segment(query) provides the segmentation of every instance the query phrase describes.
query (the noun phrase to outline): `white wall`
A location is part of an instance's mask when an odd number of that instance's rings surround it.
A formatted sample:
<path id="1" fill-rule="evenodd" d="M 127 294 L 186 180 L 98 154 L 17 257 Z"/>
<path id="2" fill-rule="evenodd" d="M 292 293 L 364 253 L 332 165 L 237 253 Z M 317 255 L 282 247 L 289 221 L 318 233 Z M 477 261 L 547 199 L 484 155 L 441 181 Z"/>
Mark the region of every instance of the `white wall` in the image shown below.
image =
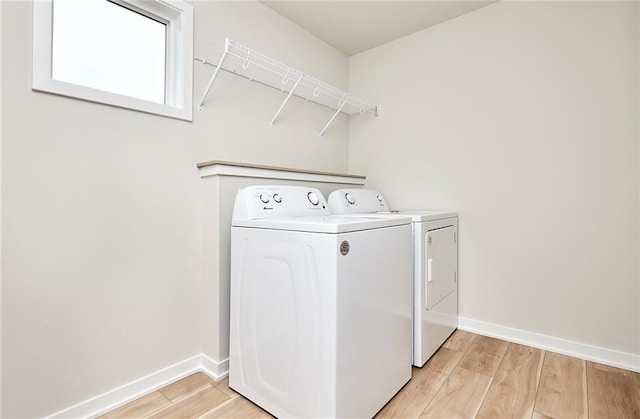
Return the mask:
<path id="1" fill-rule="evenodd" d="M 394 208 L 452 208 L 460 213 L 460 316 L 640 356 L 639 263 L 638 11 L 636 2 L 501 2 L 355 56 L 349 59 L 349 91 L 374 97 L 383 107 L 383 117 L 375 120 L 355 119 L 350 120 L 349 170 L 367 174 L 367 186 L 382 189 Z"/>
<path id="2" fill-rule="evenodd" d="M 203 352 L 204 331 L 201 327 L 198 292 L 202 284 L 202 211 L 201 180 L 195 165 L 199 162 L 216 159 L 342 172 L 347 168 L 347 120 L 341 116 L 321 140 L 316 135 L 332 114 L 327 109 L 293 98 L 272 130 L 267 126 L 285 95 L 225 73 L 216 83 L 202 113 L 195 112 L 192 123 L 31 91 L 31 2 L 2 0 L 2 263 L 2 417 L 42 417 Z M 257 2 L 195 2 L 195 55 L 203 56 L 226 35 L 345 89 L 347 80 L 347 58 Z M 214 67 L 195 64 L 194 97 L 198 100 Z"/>

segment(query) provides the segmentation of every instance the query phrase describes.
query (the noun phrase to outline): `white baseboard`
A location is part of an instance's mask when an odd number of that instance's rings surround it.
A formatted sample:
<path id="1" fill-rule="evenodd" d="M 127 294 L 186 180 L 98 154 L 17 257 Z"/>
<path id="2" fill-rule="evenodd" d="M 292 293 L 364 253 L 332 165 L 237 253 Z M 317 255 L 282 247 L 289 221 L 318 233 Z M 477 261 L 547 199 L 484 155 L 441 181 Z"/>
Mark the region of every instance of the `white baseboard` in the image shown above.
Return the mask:
<path id="1" fill-rule="evenodd" d="M 216 361 L 202 353 L 201 358 L 201 369 L 202 371 L 216 380 L 219 380 L 227 375 L 229 371 L 229 357 L 221 361 Z"/>
<path id="2" fill-rule="evenodd" d="M 640 355 L 605 348 L 540 334 L 462 317 L 459 317 L 459 329 L 482 335 L 496 338 L 574 357 L 637 372 L 640 372 Z"/>
<path id="3" fill-rule="evenodd" d="M 182 378 L 199 371 L 203 372 L 217 381 L 228 374 L 228 359 L 218 362 L 203 354 L 200 354 L 175 364 L 136 380 L 58 412 L 46 417 L 51 419 L 58 418 L 85 418 L 98 416 L 154 391 Z"/>

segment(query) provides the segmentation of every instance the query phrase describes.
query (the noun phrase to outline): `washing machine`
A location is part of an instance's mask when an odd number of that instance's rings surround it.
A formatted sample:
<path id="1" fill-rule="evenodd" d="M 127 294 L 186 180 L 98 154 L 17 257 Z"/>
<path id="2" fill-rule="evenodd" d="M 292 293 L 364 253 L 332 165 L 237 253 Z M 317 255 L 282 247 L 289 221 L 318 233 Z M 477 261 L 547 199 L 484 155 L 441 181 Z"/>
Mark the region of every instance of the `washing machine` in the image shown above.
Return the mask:
<path id="1" fill-rule="evenodd" d="M 238 192 L 234 207 L 231 237 L 231 288 L 229 384 L 231 388 L 277 417 L 373 417 L 411 378 L 412 352 L 412 322 L 411 217 L 386 218 L 374 216 L 359 218 L 331 215 L 326 201 L 318 190 L 302 186 L 249 186 Z"/>
<path id="2" fill-rule="evenodd" d="M 413 316 L 413 365 L 422 367 L 426 362 L 455 330 L 458 324 L 458 251 L 457 240 L 458 218 L 456 212 L 442 211 L 390 211 L 388 205 L 380 192 L 367 189 L 341 189 L 330 193 L 328 200 L 329 207 L 332 213 L 360 217 L 367 217 L 372 215 L 394 217 L 412 217 L 413 237 L 412 262 L 414 279 Z"/>

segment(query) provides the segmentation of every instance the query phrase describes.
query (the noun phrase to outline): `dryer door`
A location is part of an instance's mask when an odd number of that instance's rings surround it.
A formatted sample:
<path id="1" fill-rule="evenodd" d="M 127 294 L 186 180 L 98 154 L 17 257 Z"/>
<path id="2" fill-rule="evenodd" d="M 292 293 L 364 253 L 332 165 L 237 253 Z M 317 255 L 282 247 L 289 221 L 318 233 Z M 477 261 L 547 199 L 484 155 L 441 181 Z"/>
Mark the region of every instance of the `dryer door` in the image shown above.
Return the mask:
<path id="1" fill-rule="evenodd" d="M 450 226 L 429 231 L 425 236 L 424 250 L 426 254 L 424 259 L 425 285 L 424 289 L 425 295 L 425 309 L 430 310 L 444 298 L 456 289 L 457 261 L 457 245 L 455 241 L 455 226 Z"/>

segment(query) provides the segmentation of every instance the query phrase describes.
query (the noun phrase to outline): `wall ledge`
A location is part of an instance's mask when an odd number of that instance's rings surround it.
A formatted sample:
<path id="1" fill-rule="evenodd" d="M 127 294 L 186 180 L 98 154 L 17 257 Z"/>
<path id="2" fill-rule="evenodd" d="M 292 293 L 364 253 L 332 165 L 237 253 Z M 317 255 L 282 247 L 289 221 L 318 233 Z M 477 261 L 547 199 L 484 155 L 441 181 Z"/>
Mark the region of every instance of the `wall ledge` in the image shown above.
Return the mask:
<path id="1" fill-rule="evenodd" d="M 557 353 L 632 371 L 640 372 L 640 354 L 633 354 L 550 336 L 467 318 L 459 317 L 459 329 L 478 334 Z"/>
<path id="2" fill-rule="evenodd" d="M 359 175 L 347 174 L 291 168 L 243 163 L 214 160 L 196 164 L 201 178 L 213 176 L 230 176 L 260 178 L 271 179 L 280 179 L 302 181 L 364 185 L 367 176 Z"/>

